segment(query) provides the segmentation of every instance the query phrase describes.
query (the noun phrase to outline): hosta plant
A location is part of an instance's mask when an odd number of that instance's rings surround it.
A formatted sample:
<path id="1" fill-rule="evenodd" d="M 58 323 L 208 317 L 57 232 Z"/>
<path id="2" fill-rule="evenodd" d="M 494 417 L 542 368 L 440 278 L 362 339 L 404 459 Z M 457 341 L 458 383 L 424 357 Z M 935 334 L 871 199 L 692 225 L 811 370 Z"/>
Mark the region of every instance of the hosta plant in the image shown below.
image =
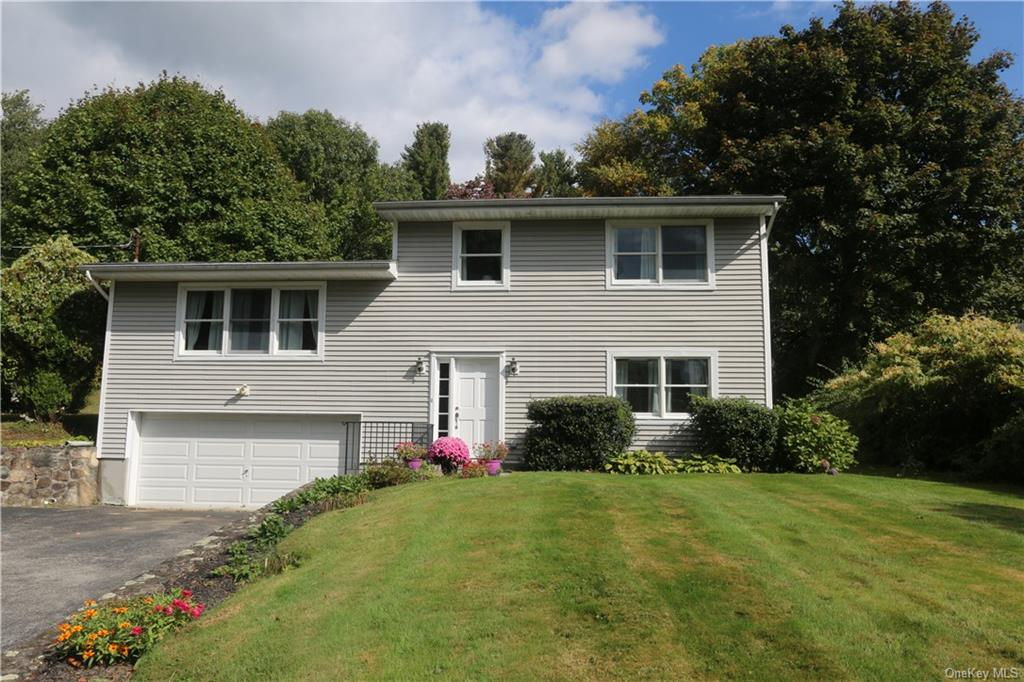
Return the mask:
<path id="1" fill-rule="evenodd" d="M 610 458 L 605 465 L 606 471 L 613 473 L 643 475 L 659 475 L 676 473 L 676 464 L 662 452 L 650 452 L 646 450 L 628 451 L 617 457 Z"/>
<path id="2" fill-rule="evenodd" d="M 156 594 L 100 604 L 92 600 L 86 600 L 84 609 L 72 615 L 59 625 L 54 647 L 57 654 L 72 665 L 88 667 L 134 661 L 149 650 L 168 633 L 202 616 L 205 604 L 192 601 L 192 593 L 188 590 L 176 589 L 166 593 Z"/>
<path id="3" fill-rule="evenodd" d="M 689 457 L 676 461 L 677 469 L 680 473 L 742 473 L 740 467 L 736 464 L 735 460 L 723 458 L 716 455 L 705 455 L 693 453 Z"/>

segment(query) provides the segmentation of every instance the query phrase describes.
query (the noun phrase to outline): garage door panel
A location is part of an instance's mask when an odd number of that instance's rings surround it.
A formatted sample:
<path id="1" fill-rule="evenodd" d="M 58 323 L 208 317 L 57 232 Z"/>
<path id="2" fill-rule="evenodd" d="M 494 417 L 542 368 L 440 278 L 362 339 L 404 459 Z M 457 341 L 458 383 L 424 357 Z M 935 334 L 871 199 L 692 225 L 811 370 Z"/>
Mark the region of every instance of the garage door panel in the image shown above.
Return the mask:
<path id="1" fill-rule="evenodd" d="M 227 505 L 241 505 L 243 502 L 243 491 L 241 487 L 216 487 L 200 486 L 196 485 L 193 489 L 193 501 L 196 503 L 201 503 Z"/>
<path id="2" fill-rule="evenodd" d="M 140 454 L 145 457 L 158 458 L 166 459 L 171 458 L 186 460 L 189 455 L 189 445 L 188 441 L 147 440 L 142 442 L 140 449 Z"/>
<path id="3" fill-rule="evenodd" d="M 196 464 L 194 476 L 194 481 L 225 481 L 234 482 L 241 481 L 243 477 L 244 467 L 236 465 Z"/>
<path id="4" fill-rule="evenodd" d="M 245 457 L 245 450 L 246 446 L 245 441 L 213 440 L 196 440 L 196 455 L 198 459 L 209 458 L 227 458 L 241 460 Z"/>
<path id="5" fill-rule="evenodd" d="M 146 483 L 164 481 L 183 481 L 187 479 L 188 471 L 188 464 L 169 464 L 143 461 L 140 467 L 139 474 L 139 478 L 141 482 Z"/>
<path id="6" fill-rule="evenodd" d="M 139 490 L 139 498 L 147 501 L 159 503 L 185 503 L 187 500 L 187 488 L 184 486 L 176 486 L 170 487 L 146 485 L 140 485 Z"/>
<path id="7" fill-rule="evenodd" d="M 258 465 L 253 466 L 251 473 L 251 480 L 255 482 L 263 482 L 267 481 L 300 483 L 302 479 L 300 466 L 278 466 Z"/>
<path id="8" fill-rule="evenodd" d="M 239 506 L 257 507 L 267 503 L 317 477 L 326 477 L 344 473 L 347 425 L 336 417 L 300 415 L 143 414 L 141 422 L 136 500 L 140 506 Z"/>

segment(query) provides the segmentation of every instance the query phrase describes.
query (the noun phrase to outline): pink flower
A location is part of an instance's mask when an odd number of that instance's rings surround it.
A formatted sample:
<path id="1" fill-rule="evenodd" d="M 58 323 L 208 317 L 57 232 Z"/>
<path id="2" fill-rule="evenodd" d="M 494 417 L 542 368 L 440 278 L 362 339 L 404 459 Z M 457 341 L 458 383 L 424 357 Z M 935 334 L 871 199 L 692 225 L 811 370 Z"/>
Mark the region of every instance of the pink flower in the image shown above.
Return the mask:
<path id="1" fill-rule="evenodd" d="M 141 634 L 143 629 L 139 626 L 137 626 L 132 628 L 130 632 L 133 636 L 137 636 Z"/>
<path id="2" fill-rule="evenodd" d="M 434 441 L 431 445 L 428 451 L 428 455 L 431 461 L 435 463 L 445 463 L 453 465 L 466 465 L 470 460 L 469 449 L 464 441 L 457 437 L 441 437 Z"/>
<path id="3" fill-rule="evenodd" d="M 181 590 L 182 597 L 186 599 L 192 596 L 193 592 L 192 591 L 187 589 L 182 589 L 184 590 Z"/>
<path id="4" fill-rule="evenodd" d="M 194 607 L 188 612 L 193 619 L 198 618 L 202 615 L 203 611 L 204 610 L 198 605 Z"/>

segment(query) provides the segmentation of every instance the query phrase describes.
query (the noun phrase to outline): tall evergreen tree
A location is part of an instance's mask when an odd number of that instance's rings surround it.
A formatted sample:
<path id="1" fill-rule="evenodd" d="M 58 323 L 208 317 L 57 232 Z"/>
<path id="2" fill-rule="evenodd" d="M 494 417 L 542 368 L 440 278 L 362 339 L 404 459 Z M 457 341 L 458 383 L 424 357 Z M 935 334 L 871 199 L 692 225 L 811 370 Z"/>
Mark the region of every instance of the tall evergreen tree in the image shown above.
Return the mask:
<path id="1" fill-rule="evenodd" d="M 531 182 L 531 173 L 534 163 L 534 143 L 524 133 L 510 132 L 488 139 L 485 144 L 486 166 L 485 178 L 493 185 L 495 191 L 499 196 L 512 197 L 521 197 L 526 195 L 526 190 Z"/>
<path id="2" fill-rule="evenodd" d="M 421 189 L 422 198 L 430 200 L 444 198 L 450 184 L 450 172 L 448 158 L 450 146 L 450 130 L 446 124 L 439 122 L 425 122 L 417 126 L 412 144 L 405 147 L 402 157 L 403 165 L 416 179 Z"/>
<path id="3" fill-rule="evenodd" d="M 578 196 L 577 175 L 575 163 L 565 150 L 560 149 L 549 152 L 539 152 L 540 163 L 533 170 L 533 186 L 532 197 L 567 197 Z"/>

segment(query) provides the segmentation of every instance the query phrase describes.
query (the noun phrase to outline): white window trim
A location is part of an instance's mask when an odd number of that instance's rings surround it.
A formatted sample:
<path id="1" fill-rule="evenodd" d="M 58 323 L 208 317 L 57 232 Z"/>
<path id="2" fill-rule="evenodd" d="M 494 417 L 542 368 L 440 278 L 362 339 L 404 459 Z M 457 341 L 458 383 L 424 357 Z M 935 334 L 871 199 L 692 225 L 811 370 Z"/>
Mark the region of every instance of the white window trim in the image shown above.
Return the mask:
<path id="1" fill-rule="evenodd" d="M 452 247 L 451 290 L 473 290 L 477 291 L 510 290 L 510 221 L 473 221 L 471 222 L 454 222 L 452 233 Z M 501 282 L 481 281 L 465 281 L 461 279 L 461 261 L 462 231 L 467 230 L 479 230 L 481 229 L 501 230 L 502 238 L 502 278 Z"/>
<path id="2" fill-rule="evenodd" d="M 606 385 L 607 395 L 615 397 L 615 359 L 620 358 L 658 358 L 658 384 L 660 413 L 633 413 L 637 421 L 685 421 L 691 418 L 690 413 L 671 413 L 667 411 L 665 371 L 666 359 L 687 358 L 706 358 L 709 362 L 709 397 L 718 397 L 718 349 L 689 347 L 679 348 L 639 348 L 610 349 L 606 351 Z"/>
<path id="3" fill-rule="evenodd" d="M 670 219 L 617 220 L 607 220 L 605 240 L 606 246 L 606 290 L 677 290 L 710 291 L 715 289 L 715 263 L 714 220 L 710 218 L 676 218 Z M 706 263 L 707 281 L 674 281 L 666 282 L 662 281 L 662 234 L 661 227 L 676 225 L 705 225 L 707 256 Z M 659 228 L 656 232 L 656 263 L 657 281 L 629 280 L 620 280 L 615 278 L 615 228 L 634 228 L 655 227 Z"/>
<path id="4" fill-rule="evenodd" d="M 254 361 L 258 362 L 287 360 L 292 361 L 325 361 L 326 281 L 294 282 L 245 282 L 178 283 L 174 361 L 210 360 L 236 362 Z M 229 351 L 230 315 L 230 289 L 271 289 L 270 343 L 269 352 L 239 351 L 233 352 Z M 284 290 L 305 290 L 318 289 L 318 315 L 317 348 L 316 352 L 306 351 L 282 350 L 278 348 L 278 328 L 280 292 Z M 193 290 L 224 291 L 222 342 L 220 351 L 185 351 L 185 318 L 187 293 Z"/>

